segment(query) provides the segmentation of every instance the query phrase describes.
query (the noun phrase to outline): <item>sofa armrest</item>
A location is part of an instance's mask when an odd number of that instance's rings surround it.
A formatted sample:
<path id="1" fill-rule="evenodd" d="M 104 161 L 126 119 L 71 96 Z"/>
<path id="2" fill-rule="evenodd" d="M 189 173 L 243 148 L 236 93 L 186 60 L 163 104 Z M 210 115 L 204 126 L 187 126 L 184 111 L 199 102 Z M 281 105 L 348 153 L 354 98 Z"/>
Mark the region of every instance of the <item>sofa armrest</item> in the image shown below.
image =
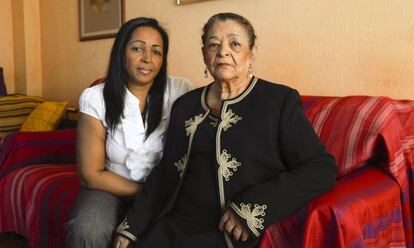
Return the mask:
<path id="1" fill-rule="evenodd" d="M 306 248 L 327 247 L 336 247 L 340 248 L 353 247 L 378 247 L 382 244 L 395 244 L 402 247 L 406 246 L 404 223 L 399 187 L 392 177 L 376 166 L 365 166 L 339 179 L 332 190 L 318 197 L 291 216 L 273 225 L 266 230 L 259 248 L 282 247 L 302 247 Z"/>
<path id="2" fill-rule="evenodd" d="M 376 166 L 366 166 L 340 179 L 332 191 L 319 197 L 309 204 L 307 208 L 307 215 L 304 230 L 304 238 L 303 243 L 304 247 L 316 247 L 321 244 L 329 243 L 334 245 L 330 247 L 349 247 L 354 245 L 357 247 L 377 247 L 384 243 L 401 245 L 401 247 L 405 247 L 404 218 L 402 214 L 403 208 L 401 204 L 400 189 L 398 185 L 391 176 Z"/>
<path id="3" fill-rule="evenodd" d="M 0 142 L 0 179 L 13 170 L 33 164 L 49 163 L 60 164 L 75 163 L 75 147 L 76 137 L 75 139 L 76 129 L 66 129 L 64 130 L 46 132 L 16 132 L 8 135 Z"/>

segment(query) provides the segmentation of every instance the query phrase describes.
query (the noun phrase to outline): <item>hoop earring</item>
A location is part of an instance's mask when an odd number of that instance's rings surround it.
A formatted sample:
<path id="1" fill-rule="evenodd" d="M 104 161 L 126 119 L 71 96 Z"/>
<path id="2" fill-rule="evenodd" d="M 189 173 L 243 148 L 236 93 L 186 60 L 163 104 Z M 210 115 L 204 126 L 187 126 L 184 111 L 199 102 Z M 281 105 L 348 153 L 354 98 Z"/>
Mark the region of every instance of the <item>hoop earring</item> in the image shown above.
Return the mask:
<path id="1" fill-rule="evenodd" d="M 208 78 L 208 71 L 207 66 L 204 71 L 204 78 Z"/>
<path id="2" fill-rule="evenodd" d="M 249 75 L 248 73 L 249 78 L 252 78 L 253 77 L 253 73 L 252 66 L 250 63 L 249 67 L 249 71 L 248 69 Z"/>

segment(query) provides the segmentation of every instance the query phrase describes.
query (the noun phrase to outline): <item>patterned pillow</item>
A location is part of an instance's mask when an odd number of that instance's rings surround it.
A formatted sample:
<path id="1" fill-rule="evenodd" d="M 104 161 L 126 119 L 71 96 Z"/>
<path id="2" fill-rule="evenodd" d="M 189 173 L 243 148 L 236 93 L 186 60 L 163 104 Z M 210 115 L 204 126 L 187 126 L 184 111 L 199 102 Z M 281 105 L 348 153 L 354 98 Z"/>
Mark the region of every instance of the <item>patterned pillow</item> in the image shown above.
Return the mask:
<path id="1" fill-rule="evenodd" d="M 401 143 L 401 125 L 391 99 L 384 97 L 354 96 L 342 97 L 306 97 L 302 97 L 305 113 L 321 140 L 326 146 L 327 150 L 336 158 L 339 169 L 338 177 L 342 176 L 358 168 L 363 166 L 374 159 L 385 161 L 397 161 L 400 154 L 398 153 Z M 399 170 L 401 165 L 396 163 L 389 163 L 390 168 L 386 168 L 390 173 L 394 174 Z M 387 153 L 384 151 L 391 151 Z"/>
<path id="2" fill-rule="evenodd" d="M 63 118 L 66 112 L 66 108 L 68 104 L 68 101 L 56 102 L 50 101 L 46 101 L 36 107 L 36 108 L 29 116 L 25 121 L 19 131 L 50 131 L 54 130 Z"/>
<path id="3" fill-rule="evenodd" d="M 33 110 L 41 103 L 45 101 L 44 97 L 28 96 L 18 94 L 9 95 L 0 97 L 0 138 L 13 131 L 18 131 L 23 123 Z"/>

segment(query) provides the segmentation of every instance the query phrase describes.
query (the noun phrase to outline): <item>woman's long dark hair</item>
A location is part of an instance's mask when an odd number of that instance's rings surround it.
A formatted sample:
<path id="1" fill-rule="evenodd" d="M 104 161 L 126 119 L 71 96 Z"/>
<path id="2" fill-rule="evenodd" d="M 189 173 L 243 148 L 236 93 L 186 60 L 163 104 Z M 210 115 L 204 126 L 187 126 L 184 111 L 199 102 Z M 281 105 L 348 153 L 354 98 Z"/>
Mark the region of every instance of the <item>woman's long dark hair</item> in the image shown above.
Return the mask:
<path id="1" fill-rule="evenodd" d="M 158 31 L 163 41 L 163 63 L 148 93 L 147 99 L 146 110 L 147 121 L 146 138 L 156 129 L 160 122 L 162 117 L 163 103 L 165 87 L 167 80 L 167 60 L 169 44 L 168 34 L 159 24 L 157 20 L 150 18 L 141 17 L 130 20 L 122 25 L 117 35 L 111 52 L 106 81 L 104 86 L 103 93 L 106 109 L 105 119 L 112 132 L 120 122 L 123 113 L 125 102 L 125 98 L 128 80 L 128 74 L 125 65 L 125 59 L 126 47 L 134 31 L 140 27 L 151 27 Z"/>

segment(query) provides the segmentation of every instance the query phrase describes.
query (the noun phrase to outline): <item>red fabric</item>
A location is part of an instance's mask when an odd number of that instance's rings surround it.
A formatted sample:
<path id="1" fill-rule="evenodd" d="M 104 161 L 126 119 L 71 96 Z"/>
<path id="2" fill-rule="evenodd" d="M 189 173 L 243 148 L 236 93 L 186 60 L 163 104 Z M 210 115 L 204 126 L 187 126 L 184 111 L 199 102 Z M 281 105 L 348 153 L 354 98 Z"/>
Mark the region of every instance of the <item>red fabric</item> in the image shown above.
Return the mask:
<path id="1" fill-rule="evenodd" d="M 10 134 L 4 138 L 0 144 L 0 232 L 14 231 L 25 235 L 28 239 L 30 247 L 64 247 L 64 224 L 69 216 L 74 201 L 79 191 L 79 182 L 76 176 L 75 161 L 75 129 L 69 129 L 60 131 L 46 132 L 18 132 Z"/>
<path id="2" fill-rule="evenodd" d="M 339 177 L 344 175 L 358 168 L 363 166 L 375 155 L 379 140 L 386 135 L 387 142 L 391 139 L 389 145 L 396 146 L 400 146 L 401 137 L 398 128 L 394 133 L 394 127 L 399 128 L 401 125 L 393 106 L 392 102 L 389 98 L 381 97 L 355 96 L 348 97 L 318 97 L 316 102 L 313 97 L 303 97 L 305 108 L 308 101 L 313 101 L 312 105 L 306 108 L 306 115 L 324 144 L 336 159 L 339 167 Z M 397 173 L 404 164 L 398 163 L 390 163 L 386 169 L 391 173 Z M 390 147 L 394 151 L 400 147 Z M 395 156 L 402 156 L 400 153 Z"/>
<path id="3" fill-rule="evenodd" d="M 266 232 L 261 243 L 260 248 L 277 248 L 304 247 L 310 248 L 333 247 L 337 248 L 348 247 L 370 247 L 374 248 L 387 247 L 406 247 L 403 218 L 401 211 L 401 203 L 398 184 L 392 178 L 376 168 L 372 167 L 366 167 L 340 179 L 331 191 L 317 198 L 306 207 L 287 219 L 270 227 Z"/>
<path id="4" fill-rule="evenodd" d="M 354 96 L 346 97 L 318 97 L 304 96 L 303 101 L 306 114 L 322 141 L 337 160 L 340 180 L 334 190 L 322 196 L 291 217 L 272 227 L 265 234 L 261 247 L 381 247 L 393 244 L 398 247 L 406 242 L 407 247 L 413 247 L 412 211 L 413 207 L 412 182 L 413 175 L 409 168 L 412 157 L 408 152 L 412 140 L 406 130 L 412 130 L 413 108 L 412 101 L 396 101 L 383 97 Z M 346 218 L 339 218 L 335 211 L 340 209 L 335 205 L 329 206 L 323 199 L 332 194 L 336 191 L 342 180 L 349 180 L 349 172 L 361 173 L 357 169 L 375 161 L 376 171 L 367 173 L 363 179 L 370 185 L 355 184 L 355 181 L 351 181 L 354 192 L 350 193 L 354 199 L 366 203 L 357 205 L 353 200 L 346 204 L 357 207 L 347 214 L 343 213 Z M 388 198 L 380 198 L 386 192 L 378 192 L 377 197 L 370 199 L 365 196 L 358 197 L 365 188 L 377 181 L 370 182 L 374 172 L 379 172 L 383 169 L 388 175 L 381 180 L 377 177 L 382 188 L 394 180 L 397 184 L 399 191 L 393 191 L 394 200 L 399 199 L 399 205 L 395 210 L 389 209 Z M 386 224 L 383 216 L 393 216 L 398 207 L 402 217 L 396 225 L 393 221 Z M 371 225 L 370 234 L 358 231 L 363 225 Z M 369 204 L 378 204 L 377 210 Z M 360 210 L 361 216 L 357 215 L 355 210 Z M 372 223 L 383 223 L 376 227 Z M 360 246 L 354 246 L 358 240 Z M 306 225 L 301 228 L 306 218 Z M 369 214 L 370 218 L 363 218 Z"/>
<path id="5" fill-rule="evenodd" d="M 29 246 L 34 248 L 39 247 L 64 247 L 65 234 L 64 225 L 68 219 L 73 205 L 80 188 L 78 180 L 76 176 L 76 168 L 74 164 L 56 166 L 56 164 L 47 164 L 45 165 L 31 165 L 11 172 L 0 181 L 0 232 L 13 231 L 25 235 L 28 239 Z"/>
<path id="6" fill-rule="evenodd" d="M 414 101 L 408 100 L 402 100 L 400 101 L 395 101 L 394 106 L 400 119 L 404 134 L 403 145 L 403 149 L 406 161 L 409 165 L 411 172 L 410 174 L 414 177 L 414 119 Z M 414 188 L 414 183 L 410 185 Z"/>
<path id="7" fill-rule="evenodd" d="M 414 101 L 407 100 L 394 101 L 394 106 L 400 119 L 403 130 L 404 137 L 402 150 L 403 150 L 405 161 L 407 163 L 408 177 L 409 184 L 407 188 L 408 188 L 409 200 L 410 207 L 412 212 L 411 227 L 413 227 L 414 221 L 414 168 Z"/>
<path id="8" fill-rule="evenodd" d="M 64 130 L 45 132 L 17 132 L 7 135 L 0 144 L 0 179 L 10 172 L 14 170 L 31 164 L 52 163 L 62 164 L 67 163 L 74 163 L 75 159 L 75 129 L 66 129 Z"/>

